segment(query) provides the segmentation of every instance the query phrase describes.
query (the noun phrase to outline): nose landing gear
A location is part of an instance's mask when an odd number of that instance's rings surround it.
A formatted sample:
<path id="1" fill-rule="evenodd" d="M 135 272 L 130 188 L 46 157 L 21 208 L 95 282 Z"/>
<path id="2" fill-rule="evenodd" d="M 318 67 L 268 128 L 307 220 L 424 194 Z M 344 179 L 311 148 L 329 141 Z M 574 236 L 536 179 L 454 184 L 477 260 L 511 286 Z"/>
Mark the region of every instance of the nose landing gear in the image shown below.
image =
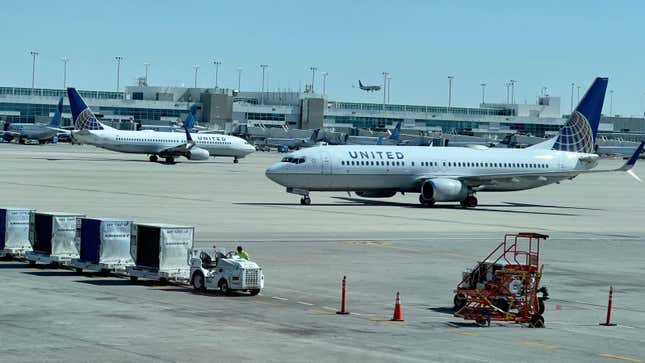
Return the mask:
<path id="1" fill-rule="evenodd" d="M 311 200 L 309 196 L 307 195 L 308 196 L 303 196 L 300 200 L 300 204 L 303 205 L 309 205 L 311 204 Z"/>
<path id="2" fill-rule="evenodd" d="M 149 158 L 150 161 L 153 162 L 157 162 L 158 160 L 158 156 L 156 155 L 150 155 Z"/>

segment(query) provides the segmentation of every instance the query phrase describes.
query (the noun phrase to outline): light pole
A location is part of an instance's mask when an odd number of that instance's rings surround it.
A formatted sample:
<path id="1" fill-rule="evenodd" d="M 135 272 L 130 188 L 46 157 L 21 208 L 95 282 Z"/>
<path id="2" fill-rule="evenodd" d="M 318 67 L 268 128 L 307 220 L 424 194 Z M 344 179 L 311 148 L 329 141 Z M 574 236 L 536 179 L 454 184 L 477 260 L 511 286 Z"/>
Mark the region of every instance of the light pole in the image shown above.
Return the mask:
<path id="1" fill-rule="evenodd" d="M 311 92 L 314 93 L 315 78 L 315 74 L 317 70 L 317 67 L 310 67 L 309 69 L 312 73 L 312 79 L 311 88 Z"/>
<path id="2" fill-rule="evenodd" d="M 219 66 L 221 65 L 221 61 L 214 60 L 213 63 L 215 66 L 215 87 L 217 90 L 218 86 L 218 74 Z"/>
<path id="3" fill-rule="evenodd" d="M 35 70 L 36 58 L 39 53 L 38 51 L 34 50 L 33 50 L 29 52 L 32 56 L 32 75 L 31 90 L 31 94 L 35 93 L 34 92 L 35 82 Z"/>
<path id="4" fill-rule="evenodd" d="M 63 80 L 63 85 L 64 85 L 63 89 L 66 89 L 67 68 L 67 64 L 69 60 L 67 57 L 62 57 L 60 58 L 64 65 Z"/>
<path id="5" fill-rule="evenodd" d="M 452 82 L 454 78 L 454 76 L 448 76 L 449 84 L 448 104 L 448 108 L 451 108 L 452 102 Z"/>
<path id="6" fill-rule="evenodd" d="M 193 65 L 194 73 L 194 88 L 197 88 L 197 74 L 200 67 L 199 65 L 195 64 Z"/>
<path id="7" fill-rule="evenodd" d="M 116 85 L 116 92 L 119 92 L 120 74 L 120 64 L 122 59 L 123 61 L 123 57 L 119 56 L 116 56 L 115 59 L 117 62 L 117 66 Z"/>
<path id="8" fill-rule="evenodd" d="M 145 77 L 144 75 L 145 82 L 145 86 L 148 86 L 148 76 L 150 63 L 148 62 L 144 62 L 145 72 Z"/>
<path id="9" fill-rule="evenodd" d="M 485 104 L 485 89 L 487 84 L 484 82 L 483 81 L 480 85 L 482 89 L 482 105 Z"/>
<path id="10" fill-rule="evenodd" d="M 382 72 L 383 78 L 383 109 L 385 109 L 386 100 L 387 88 L 387 78 L 389 75 L 389 73 L 387 72 Z"/>
<path id="11" fill-rule="evenodd" d="M 514 94 L 514 88 L 515 84 L 519 81 L 511 79 L 510 81 L 511 89 L 511 104 L 515 105 Z"/>
<path id="12" fill-rule="evenodd" d="M 389 74 L 387 77 L 387 104 L 390 104 L 390 90 L 391 80 L 392 78 Z"/>
<path id="13" fill-rule="evenodd" d="M 261 104 L 264 104 L 264 100 L 265 82 L 265 71 L 268 66 L 267 64 L 261 64 L 260 66 L 262 70 L 262 78 L 261 97 Z"/>
<path id="14" fill-rule="evenodd" d="M 612 117 L 613 113 L 613 100 L 614 90 L 610 90 L 610 109 L 609 116 Z"/>
<path id="15" fill-rule="evenodd" d="M 241 86 L 241 77 L 243 68 L 241 67 L 237 67 L 238 78 L 237 81 L 238 81 L 237 84 L 238 86 L 237 89 L 239 93 Z"/>
<path id="16" fill-rule="evenodd" d="M 326 95 L 326 79 L 328 75 L 328 72 L 324 72 L 322 73 L 323 79 L 323 87 L 322 91 L 323 95 Z"/>
<path id="17" fill-rule="evenodd" d="M 510 102 L 510 82 L 505 82 L 504 85 L 506 89 L 506 104 L 508 105 Z"/>
<path id="18" fill-rule="evenodd" d="M 577 87 L 577 101 L 579 104 L 580 100 L 580 88 L 581 88 L 579 84 Z"/>
<path id="19" fill-rule="evenodd" d="M 574 90 L 575 84 L 573 81 L 571 84 L 571 97 L 570 106 L 571 108 L 570 113 L 574 112 L 573 111 L 573 104 Z"/>

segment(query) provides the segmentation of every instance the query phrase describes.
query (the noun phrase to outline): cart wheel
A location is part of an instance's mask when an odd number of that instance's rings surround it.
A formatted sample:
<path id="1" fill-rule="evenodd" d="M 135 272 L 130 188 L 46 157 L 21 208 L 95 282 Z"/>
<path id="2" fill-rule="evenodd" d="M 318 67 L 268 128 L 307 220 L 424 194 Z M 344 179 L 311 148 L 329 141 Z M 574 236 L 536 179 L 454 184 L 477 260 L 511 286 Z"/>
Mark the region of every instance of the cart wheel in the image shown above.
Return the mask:
<path id="1" fill-rule="evenodd" d="M 456 311 L 458 311 L 462 309 L 466 304 L 466 299 L 464 295 L 462 294 L 456 294 L 453 299 L 454 309 Z"/>
<path id="2" fill-rule="evenodd" d="M 490 319 L 478 319 L 475 321 L 477 325 L 481 327 L 490 326 Z"/>
<path id="3" fill-rule="evenodd" d="M 201 291 L 205 291 L 206 290 L 203 273 L 200 270 L 193 275 L 192 282 L 192 284 L 195 290 Z"/>
<path id="4" fill-rule="evenodd" d="M 75 268 L 75 272 L 79 274 L 81 274 L 83 271 L 83 269 L 81 268 Z"/>
<path id="5" fill-rule="evenodd" d="M 134 282 L 138 281 L 138 277 L 136 276 L 130 276 L 130 281 Z"/>
<path id="6" fill-rule="evenodd" d="M 260 293 L 260 289 L 252 289 L 249 291 L 251 296 L 255 296 L 259 294 Z"/>
<path id="7" fill-rule="evenodd" d="M 228 283 L 225 279 L 221 279 L 218 284 L 220 290 L 223 294 L 228 295 L 230 294 L 230 290 L 228 284 Z"/>
<path id="8" fill-rule="evenodd" d="M 545 310 L 545 306 L 544 301 L 542 298 L 538 298 L 538 314 L 542 315 L 543 314 Z"/>
<path id="9" fill-rule="evenodd" d="M 544 318 L 541 316 L 543 315 L 535 314 L 531 317 L 529 324 L 530 329 L 531 328 L 544 328 Z"/>

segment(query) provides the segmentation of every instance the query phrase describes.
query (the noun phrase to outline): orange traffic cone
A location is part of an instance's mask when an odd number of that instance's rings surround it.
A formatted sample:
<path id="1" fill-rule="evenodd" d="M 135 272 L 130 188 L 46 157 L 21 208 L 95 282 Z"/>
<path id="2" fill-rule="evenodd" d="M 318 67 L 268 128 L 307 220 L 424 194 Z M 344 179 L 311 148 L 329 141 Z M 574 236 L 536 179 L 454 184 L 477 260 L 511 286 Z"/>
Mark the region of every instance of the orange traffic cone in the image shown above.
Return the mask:
<path id="1" fill-rule="evenodd" d="M 398 291 L 397 292 L 396 296 L 395 307 L 393 317 L 390 321 L 404 321 L 402 315 L 401 305 L 400 300 L 400 295 Z"/>

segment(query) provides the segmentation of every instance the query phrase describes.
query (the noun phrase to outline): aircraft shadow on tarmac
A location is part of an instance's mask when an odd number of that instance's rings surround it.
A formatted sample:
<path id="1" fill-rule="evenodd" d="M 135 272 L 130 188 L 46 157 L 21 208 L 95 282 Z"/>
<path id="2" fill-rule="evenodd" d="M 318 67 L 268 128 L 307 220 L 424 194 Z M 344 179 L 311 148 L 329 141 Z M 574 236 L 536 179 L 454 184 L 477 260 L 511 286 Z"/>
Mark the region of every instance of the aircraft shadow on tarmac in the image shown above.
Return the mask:
<path id="1" fill-rule="evenodd" d="M 461 210 L 471 212 L 494 212 L 520 214 L 563 216 L 569 216 L 576 217 L 580 214 L 565 213 L 561 212 L 546 212 L 511 209 L 508 208 L 547 208 L 560 209 L 603 210 L 601 209 L 596 209 L 573 207 L 515 203 L 505 202 L 502 204 L 481 204 L 474 208 L 464 208 L 456 204 L 440 204 L 429 207 L 414 203 L 404 203 L 392 201 L 367 199 L 347 197 L 331 197 L 334 199 L 349 202 L 347 203 L 335 203 L 313 204 L 317 207 L 336 207 L 340 206 L 347 207 L 353 206 L 357 207 L 366 206 L 384 206 L 431 210 Z M 300 204 L 296 203 L 245 202 L 233 203 L 237 205 L 274 206 L 296 206 Z"/>
<path id="2" fill-rule="evenodd" d="M 28 265 L 27 265 L 23 263 L 4 263 L 0 264 L 0 269 L 21 269 L 28 268 Z"/>
<path id="3" fill-rule="evenodd" d="M 153 287 L 156 286 L 166 286 L 157 281 L 151 280 L 145 280 L 133 282 L 128 279 L 114 277 L 110 279 L 92 279 L 89 275 L 90 279 L 84 280 L 77 280 L 73 282 L 81 283 L 98 286 L 123 286 L 136 285 Z"/>
<path id="4" fill-rule="evenodd" d="M 143 163 L 152 164 L 154 163 L 148 160 L 144 159 L 130 159 L 108 158 L 64 158 L 42 157 L 31 157 L 35 160 L 58 161 L 64 161 L 107 162 L 122 162 Z M 177 164 L 193 165 L 206 164 L 233 164 L 232 161 L 226 161 L 223 160 L 219 161 L 201 161 L 197 162 L 191 161 L 176 161 L 173 163 L 166 163 L 162 161 L 154 162 L 155 164 L 166 165 L 171 166 Z"/>

